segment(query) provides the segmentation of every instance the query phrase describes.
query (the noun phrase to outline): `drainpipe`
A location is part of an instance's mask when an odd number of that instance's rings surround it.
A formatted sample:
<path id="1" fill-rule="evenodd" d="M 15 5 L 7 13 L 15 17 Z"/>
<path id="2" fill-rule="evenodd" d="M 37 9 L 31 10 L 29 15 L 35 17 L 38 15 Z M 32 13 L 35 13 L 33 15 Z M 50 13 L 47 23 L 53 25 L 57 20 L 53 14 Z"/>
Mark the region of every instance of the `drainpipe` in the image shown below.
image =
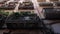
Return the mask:
<path id="1" fill-rule="evenodd" d="M 34 11 L 40 18 L 40 19 L 44 18 L 42 11 L 42 9 L 39 5 L 38 1 L 36 0 L 31 0 L 34 6 L 35 11 Z"/>

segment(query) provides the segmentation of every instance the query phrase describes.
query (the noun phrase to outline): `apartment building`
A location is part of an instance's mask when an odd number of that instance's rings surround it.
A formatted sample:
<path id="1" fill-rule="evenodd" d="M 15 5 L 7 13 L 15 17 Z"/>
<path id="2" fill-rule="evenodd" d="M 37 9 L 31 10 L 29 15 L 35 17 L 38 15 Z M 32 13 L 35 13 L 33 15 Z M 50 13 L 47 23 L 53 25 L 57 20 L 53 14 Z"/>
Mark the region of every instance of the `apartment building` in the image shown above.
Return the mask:
<path id="1" fill-rule="evenodd" d="M 4 30 L 0 30 L 0 32 L 1 34 L 56 34 L 56 33 L 59 34 L 60 32 L 59 31 L 60 29 L 58 28 L 59 26 L 58 25 L 60 24 L 56 25 L 57 28 L 56 28 L 57 30 L 54 29 L 55 28 L 55 26 L 52 26 L 55 25 L 55 23 L 60 22 L 60 20 L 54 20 L 52 19 L 53 17 L 54 19 L 56 18 L 59 19 L 60 17 L 59 15 L 60 15 L 60 12 L 59 11 L 60 11 L 60 2 L 59 2 L 60 0 L 36 0 L 35 2 L 34 0 L 13 0 L 13 1 L 11 0 L 9 1 L 9 0 L 3 0 L 2 2 L 0 2 L 0 12 L 9 12 L 9 15 L 4 18 L 7 18 L 4 22 L 5 25 L 3 25 L 4 26 L 3 28 L 5 27 L 5 29 Z M 40 18 L 42 14 L 42 17 L 44 17 L 44 19 L 43 18 L 41 18 L 41 20 L 43 20 L 43 22 L 42 21 L 40 21 Z M 50 26 L 54 27 L 53 30 L 51 31 L 51 29 L 50 29 L 51 27 Z M 57 13 L 56 11 L 58 11 Z M 58 16 L 58 18 L 56 16 Z M 18 17 L 17 19 L 16 17 Z M 5 26 L 7 26 L 6 28 Z M 46 27 L 48 27 L 47 29 Z M 11 29 L 12 27 L 13 29 Z M 38 23 L 38 26 L 37 23 Z M 15 17 L 15 16 L 17 16 Z M 24 21 L 24 20 L 26 20 Z M 45 22 L 43 23 L 43 22 Z M 52 24 L 54 24 L 52 25 Z M 47 26 L 45 27 L 45 26 Z M 49 12 L 48 12 L 49 11 Z M 55 12 L 54 12 L 55 11 Z M 55 12 L 56 12 L 56 13 Z M 13 13 L 13 14 L 12 13 Z M 5 16 L 5 15 L 4 15 Z M 58 27 L 57 27 L 58 26 Z"/>

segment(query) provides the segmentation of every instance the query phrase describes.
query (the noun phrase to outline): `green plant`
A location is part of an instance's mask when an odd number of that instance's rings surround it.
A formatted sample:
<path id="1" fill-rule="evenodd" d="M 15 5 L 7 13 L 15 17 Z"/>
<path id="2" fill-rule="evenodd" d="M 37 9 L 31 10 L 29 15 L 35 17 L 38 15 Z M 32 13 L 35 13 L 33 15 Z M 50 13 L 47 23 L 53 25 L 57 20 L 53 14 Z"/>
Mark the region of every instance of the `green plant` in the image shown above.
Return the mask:
<path id="1" fill-rule="evenodd" d="M 25 12 L 21 12 L 20 14 L 25 15 L 31 14 L 31 12 L 27 12 L 29 11 Z"/>
<path id="2" fill-rule="evenodd" d="M 9 12 L 0 11 L 0 14 L 7 16 L 9 15 Z"/>

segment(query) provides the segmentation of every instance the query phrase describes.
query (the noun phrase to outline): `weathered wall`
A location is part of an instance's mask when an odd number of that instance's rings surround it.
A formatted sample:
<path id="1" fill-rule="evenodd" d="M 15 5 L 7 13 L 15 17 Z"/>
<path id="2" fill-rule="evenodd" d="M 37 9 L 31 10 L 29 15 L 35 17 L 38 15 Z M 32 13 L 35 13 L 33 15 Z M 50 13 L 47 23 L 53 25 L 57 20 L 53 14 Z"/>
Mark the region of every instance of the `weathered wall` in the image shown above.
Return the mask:
<path id="1" fill-rule="evenodd" d="M 39 2 L 45 2 L 47 0 L 36 0 Z M 60 1 L 58 0 L 49 0 L 52 1 Z"/>
<path id="2" fill-rule="evenodd" d="M 49 0 L 52 1 L 60 1 L 58 0 Z"/>
<path id="3" fill-rule="evenodd" d="M 45 0 L 36 0 L 39 2 L 45 2 Z"/>

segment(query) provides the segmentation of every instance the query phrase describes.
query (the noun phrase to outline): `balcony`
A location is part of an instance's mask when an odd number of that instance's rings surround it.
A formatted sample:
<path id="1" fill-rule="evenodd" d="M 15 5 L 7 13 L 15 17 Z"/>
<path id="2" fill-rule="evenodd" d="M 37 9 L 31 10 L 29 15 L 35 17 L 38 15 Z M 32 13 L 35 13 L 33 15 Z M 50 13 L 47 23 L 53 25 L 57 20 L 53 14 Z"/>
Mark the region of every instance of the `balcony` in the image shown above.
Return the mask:
<path id="1" fill-rule="evenodd" d="M 16 1 L 12 1 L 14 2 L 10 2 L 9 4 L 18 4 L 18 2 Z"/>
<path id="2" fill-rule="evenodd" d="M 24 28 L 28 29 L 33 28 L 37 28 L 41 26 L 38 26 L 38 23 L 40 23 L 41 25 L 39 17 L 35 14 L 31 14 L 26 12 L 27 13 L 19 13 L 21 14 L 17 13 L 14 13 L 10 15 L 6 21 L 7 27 L 7 28 L 12 29 L 17 29 L 15 28 L 20 29 L 22 28 L 23 30 Z"/>
<path id="3" fill-rule="evenodd" d="M 20 4 L 19 9 L 26 9 L 29 10 L 27 9 L 33 10 L 34 8 L 32 3 L 26 2 L 24 2 Z"/>
<path id="4" fill-rule="evenodd" d="M 47 7 L 51 6 L 52 8 L 53 4 L 53 3 L 46 2 L 42 2 L 38 4 L 43 7 L 45 6 L 45 7 L 49 6 Z"/>
<path id="5" fill-rule="evenodd" d="M 6 2 L 0 2 L 0 4 L 4 4 Z"/>
<path id="6" fill-rule="evenodd" d="M 1 6 L 0 9 L 11 10 L 15 9 L 16 5 L 14 4 L 6 4 L 5 6 L 5 4 Z"/>
<path id="7" fill-rule="evenodd" d="M 21 1 L 19 0 L 13 0 L 16 2 Z"/>

